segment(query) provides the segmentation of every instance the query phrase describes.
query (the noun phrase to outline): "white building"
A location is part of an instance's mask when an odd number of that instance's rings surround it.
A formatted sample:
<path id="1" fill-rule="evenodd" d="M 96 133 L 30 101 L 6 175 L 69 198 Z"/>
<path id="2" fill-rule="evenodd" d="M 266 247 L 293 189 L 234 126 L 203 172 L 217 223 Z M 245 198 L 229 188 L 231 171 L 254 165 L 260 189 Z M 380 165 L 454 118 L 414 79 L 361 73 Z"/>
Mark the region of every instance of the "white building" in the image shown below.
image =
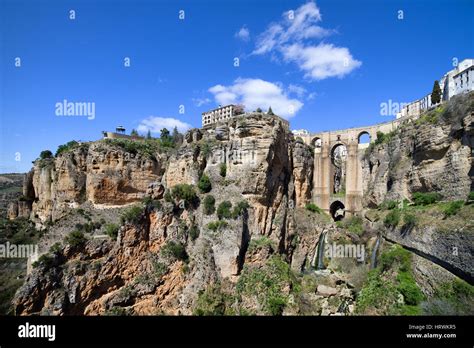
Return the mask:
<path id="1" fill-rule="evenodd" d="M 467 93 L 474 90 L 474 59 L 466 59 L 461 62 L 453 69 L 447 72 L 439 81 L 442 96 L 441 101 L 449 101 L 453 96 L 464 93 Z M 433 105 L 431 99 L 431 93 L 430 93 L 424 97 L 403 106 L 399 114 L 397 114 L 397 118 L 409 116 L 417 117 L 423 112 L 428 110 L 435 105 Z"/>
<path id="2" fill-rule="evenodd" d="M 208 126 L 217 122 L 226 120 L 242 113 L 243 113 L 243 106 L 230 104 L 225 106 L 219 106 L 218 108 L 202 113 L 202 127 Z"/>

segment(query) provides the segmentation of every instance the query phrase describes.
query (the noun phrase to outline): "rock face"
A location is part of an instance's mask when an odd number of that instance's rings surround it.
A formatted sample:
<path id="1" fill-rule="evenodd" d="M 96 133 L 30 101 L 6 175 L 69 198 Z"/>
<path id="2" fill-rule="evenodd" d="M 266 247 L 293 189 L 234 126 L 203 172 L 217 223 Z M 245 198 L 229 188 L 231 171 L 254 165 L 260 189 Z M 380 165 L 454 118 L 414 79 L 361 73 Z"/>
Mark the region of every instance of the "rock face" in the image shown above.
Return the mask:
<path id="1" fill-rule="evenodd" d="M 41 222 L 54 221 L 63 216 L 65 212 L 83 202 L 89 201 L 95 204 L 114 205 L 120 205 L 138 201 L 144 197 L 149 185 L 156 181 L 160 181 L 163 173 L 162 162 L 158 155 L 154 157 L 148 157 L 142 154 L 128 152 L 118 147 L 110 145 L 104 142 L 98 142 L 85 145 L 64 153 L 53 159 L 37 160 L 32 170 L 28 175 L 24 187 L 26 197 L 33 201 L 32 210 L 32 217 L 37 219 Z"/>
<path id="2" fill-rule="evenodd" d="M 473 124 L 474 112 L 472 105 L 474 98 L 473 92 L 469 96 L 456 97 L 446 105 L 443 111 L 438 112 L 434 111 L 434 116 L 426 116 L 414 121 L 408 120 L 401 125 L 389 141 L 375 147 L 365 159 L 363 163 L 364 179 L 364 197 L 366 206 L 375 206 L 387 199 L 394 200 L 406 198 L 410 198 L 413 192 L 439 192 L 446 200 L 465 199 L 473 188 L 474 170 L 472 156 L 472 148 L 474 144 L 474 128 Z"/>
<path id="3" fill-rule="evenodd" d="M 308 274 L 314 262 L 321 234 L 325 231 L 329 242 L 336 236 L 341 243 L 362 244 L 375 240 L 376 234 L 363 237 L 334 224 L 329 215 L 311 212 L 303 207 L 311 200 L 314 158 L 310 147 L 294 139 L 285 121 L 275 116 L 253 113 L 200 130 L 191 130 L 186 133 L 180 148 L 151 151 L 133 151 L 102 141 L 82 145 L 52 159 L 38 160 L 25 181 L 24 197 L 32 203 L 31 217 L 41 222 L 56 221 L 72 208 L 87 204 L 118 206 L 136 203 L 140 212 L 121 226 L 116 240 L 89 238 L 74 246 L 66 245 L 53 251 L 35 267 L 15 296 L 15 312 L 20 315 L 37 314 L 192 314 L 198 303 L 209 305 L 226 296 L 212 292 L 209 287 L 217 284 L 231 293 L 241 290 L 252 295 L 241 300 L 258 313 L 344 315 L 354 311 L 355 288 L 339 274 L 326 270 L 315 277 L 325 283 L 305 286 L 311 292 L 298 295 L 291 293 L 294 282 L 289 271 Z M 439 191 L 448 199 L 466 198 L 472 184 L 472 115 L 466 109 L 450 110 L 448 106 L 447 114 L 458 115 L 454 120 L 441 115 L 438 123 L 407 124 L 387 142 L 375 146 L 364 162 L 366 206 L 375 206 L 387 199 L 409 198 L 414 191 Z M 385 237 L 430 256 L 441 258 L 454 267 L 466 271 L 472 264 L 464 257 L 456 259 L 448 255 L 453 243 L 463 244 L 458 251 L 472 254 L 473 237 L 463 232 L 443 235 L 436 231 L 420 230 L 398 236 L 399 230 L 387 231 Z M 257 303 L 261 289 L 239 284 L 246 272 L 255 272 L 246 278 L 249 282 L 259 279 L 280 286 L 271 290 L 288 299 L 288 307 L 281 311 L 279 296 L 269 303 Z M 210 178 L 212 189 L 204 194 L 195 187 L 197 199 L 186 203 L 174 195 L 177 184 L 197 185 L 203 174 Z M 421 260 L 417 265 L 428 292 L 434 288 L 425 278 L 429 276 L 429 266 Z M 216 210 L 226 200 L 232 205 L 227 218 L 218 217 Z M 384 225 L 377 216 L 370 217 L 371 232 Z M 211 195 L 215 200 L 215 210 L 206 211 L 204 202 Z M 144 196 L 155 201 L 142 204 Z M 365 260 L 359 269 L 364 270 L 369 261 Z M 280 279 L 271 278 L 280 273 Z"/>
<path id="4" fill-rule="evenodd" d="M 104 314 L 116 308 L 125 306 L 136 314 L 191 314 L 199 291 L 218 281 L 236 282 L 248 257 L 254 263 L 264 262 L 272 253 L 292 254 L 292 242 L 298 231 L 293 209 L 310 201 L 312 174 L 312 151 L 305 145 L 294 141 L 286 122 L 279 118 L 256 113 L 248 115 L 244 120 L 234 119 L 205 131 L 190 131 L 184 137 L 184 144 L 176 152 L 158 153 L 152 159 L 134 155 L 99 142 L 63 154 L 54 160 L 38 161 L 29 175 L 34 194 L 33 215 L 44 221 L 57 219 L 70 207 L 88 201 L 97 204 L 123 204 L 139 200 L 146 194 L 158 200 L 163 197 L 164 191 L 180 184 L 196 184 L 203 173 L 211 179 L 216 206 L 224 200 L 230 201 L 234 207 L 244 200 L 250 206 L 216 231 L 206 228 L 210 223 L 217 220 L 216 214 L 204 215 L 202 204 L 184 209 L 177 203 L 163 202 L 160 208 L 145 208 L 139 223 L 123 225 L 116 242 L 89 240 L 79 248 L 66 247 L 54 254 L 48 268 L 42 264 L 31 273 L 15 299 L 17 314 L 45 313 L 58 314 Z M 276 246 L 266 253 L 247 253 L 251 240 L 265 237 Z M 167 247 L 178 244 L 182 245 L 188 258 L 185 272 L 183 261 L 166 255 Z M 189 231 L 197 226 L 199 237 L 191 237 Z M 199 195 L 201 202 L 205 195 Z"/>

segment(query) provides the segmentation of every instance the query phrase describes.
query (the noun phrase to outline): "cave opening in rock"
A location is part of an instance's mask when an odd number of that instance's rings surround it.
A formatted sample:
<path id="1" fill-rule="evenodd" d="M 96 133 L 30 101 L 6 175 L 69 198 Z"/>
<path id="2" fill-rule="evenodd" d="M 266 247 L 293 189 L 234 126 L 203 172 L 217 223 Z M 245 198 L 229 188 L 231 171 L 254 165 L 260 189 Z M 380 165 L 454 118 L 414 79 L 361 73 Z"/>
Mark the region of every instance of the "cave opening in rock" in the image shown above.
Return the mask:
<path id="1" fill-rule="evenodd" d="M 335 221 L 339 221 L 343 219 L 345 215 L 345 207 L 343 203 L 339 201 L 336 201 L 332 203 L 330 207 L 330 213 L 334 220 Z"/>

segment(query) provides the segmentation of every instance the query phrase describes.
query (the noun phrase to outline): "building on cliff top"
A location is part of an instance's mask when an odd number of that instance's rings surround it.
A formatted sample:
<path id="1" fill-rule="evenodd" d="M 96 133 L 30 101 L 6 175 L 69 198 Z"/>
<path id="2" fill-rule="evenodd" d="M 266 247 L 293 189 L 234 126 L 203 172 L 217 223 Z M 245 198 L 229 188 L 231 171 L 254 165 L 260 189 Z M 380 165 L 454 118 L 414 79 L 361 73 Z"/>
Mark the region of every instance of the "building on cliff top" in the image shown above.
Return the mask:
<path id="1" fill-rule="evenodd" d="M 102 130 L 103 138 L 104 139 L 122 139 L 137 140 L 141 140 L 145 138 L 137 134 L 133 134 L 129 135 L 125 134 L 126 129 L 122 126 L 117 126 L 115 132 L 103 131 Z"/>
<path id="2" fill-rule="evenodd" d="M 449 101 L 453 96 L 469 92 L 474 90 L 474 59 L 465 59 L 457 64 L 454 69 L 451 70 L 444 74 L 439 81 L 442 96 L 441 100 L 444 102 Z M 424 112 L 434 107 L 431 101 L 431 92 L 422 98 L 414 101 L 403 106 L 401 110 L 397 115 L 397 118 L 406 117 L 418 117 Z"/>
<path id="3" fill-rule="evenodd" d="M 244 113 L 244 109 L 242 105 L 229 104 L 225 106 L 219 106 L 218 108 L 208 111 L 202 113 L 202 128 L 209 126 L 219 121 L 223 121 Z"/>

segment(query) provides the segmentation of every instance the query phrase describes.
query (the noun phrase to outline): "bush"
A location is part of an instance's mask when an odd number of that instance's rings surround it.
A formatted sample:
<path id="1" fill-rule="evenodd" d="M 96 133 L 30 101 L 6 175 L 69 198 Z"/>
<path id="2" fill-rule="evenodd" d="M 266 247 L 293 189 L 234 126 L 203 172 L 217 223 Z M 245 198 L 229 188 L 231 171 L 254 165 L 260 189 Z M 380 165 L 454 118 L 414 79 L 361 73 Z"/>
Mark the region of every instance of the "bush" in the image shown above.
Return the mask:
<path id="1" fill-rule="evenodd" d="M 200 234 L 200 231 L 197 225 L 192 225 L 190 229 L 189 230 L 189 235 L 192 241 L 198 238 Z"/>
<path id="2" fill-rule="evenodd" d="M 171 194 L 174 199 L 179 201 L 184 200 L 185 204 L 187 207 L 196 205 L 197 200 L 197 196 L 193 186 L 188 184 L 179 184 L 175 186 L 171 189 Z"/>
<path id="3" fill-rule="evenodd" d="M 180 242 L 170 241 L 163 246 L 161 250 L 161 254 L 166 257 L 170 257 L 179 260 L 183 261 L 187 261 L 188 257 L 185 248 Z"/>
<path id="4" fill-rule="evenodd" d="M 358 234 L 362 234 L 364 230 L 363 225 L 363 221 L 361 217 L 357 216 L 353 216 L 344 220 L 343 224 L 350 232 Z"/>
<path id="5" fill-rule="evenodd" d="M 413 214 L 409 213 L 405 213 L 403 217 L 404 225 L 405 228 L 412 228 L 416 225 L 417 221 L 417 217 Z"/>
<path id="6" fill-rule="evenodd" d="M 164 195 L 164 198 L 166 202 L 173 203 L 173 199 L 170 191 L 168 190 L 167 190 Z"/>
<path id="7" fill-rule="evenodd" d="M 138 205 L 136 205 L 129 208 L 124 212 L 122 214 L 120 218 L 120 221 L 122 225 L 126 223 L 127 222 L 135 224 L 139 222 L 141 218 L 143 212 L 143 208 Z"/>
<path id="8" fill-rule="evenodd" d="M 109 225 L 108 223 L 105 227 L 106 234 L 112 238 L 112 239 L 116 240 L 117 236 L 118 236 L 119 226 L 115 224 L 111 223 Z"/>
<path id="9" fill-rule="evenodd" d="M 387 227 L 395 227 L 399 224 L 400 220 L 400 214 L 399 210 L 391 210 L 386 216 L 384 220 L 384 225 Z"/>
<path id="10" fill-rule="evenodd" d="M 38 260 L 32 263 L 32 267 L 35 268 L 36 268 L 41 265 L 42 266 L 46 269 L 50 269 L 53 266 L 54 262 L 54 257 L 48 254 L 44 254 L 40 256 Z"/>
<path id="11" fill-rule="evenodd" d="M 204 203 L 203 201 L 204 207 L 204 214 L 208 215 L 212 215 L 215 211 L 215 198 L 211 195 L 207 195 L 204 199 Z"/>
<path id="12" fill-rule="evenodd" d="M 247 201 L 240 201 L 234 208 L 232 212 L 232 216 L 234 219 L 241 215 L 249 208 L 249 203 L 248 205 Z"/>
<path id="13" fill-rule="evenodd" d="M 462 201 L 451 201 L 453 202 L 449 202 L 446 207 L 445 206 L 443 210 L 445 217 L 447 217 L 452 216 L 457 214 L 460 210 L 464 204 L 464 202 Z"/>
<path id="14" fill-rule="evenodd" d="M 40 155 L 40 159 L 42 160 L 46 159 L 53 158 L 53 155 L 51 151 L 49 150 L 43 150 L 45 151 L 41 151 Z"/>
<path id="15" fill-rule="evenodd" d="M 381 206 L 382 209 L 385 210 L 391 210 L 397 208 L 398 204 L 398 202 L 393 200 L 387 200 L 389 201 L 384 201 Z"/>
<path id="16" fill-rule="evenodd" d="M 412 194 L 412 199 L 415 205 L 419 206 L 422 205 L 427 205 L 435 203 L 439 201 L 442 197 L 439 193 L 433 192 L 426 193 L 420 192 L 416 192 Z"/>
<path id="17" fill-rule="evenodd" d="M 212 186 L 209 178 L 207 175 L 203 174 L 199 180 L 198 185 L 198 187 L 202 193 L 208 193 L 212 188 Z"/>
<path id="18" fill-rule="evenodd" d="M 316 204 L 312 203 L 307 203 L 309 204 L 306 204 L 305 208 L 310 211 L 315 213 L 319 213 L 318 214 L 322 212 L 321 208 L 319 208 Z"/>
<path id="19" fill-rule="evenodd" d="M 225 314 L 226 310 L 226 298 L 222 292 L 219 284 L 209 286 L 203 291 L 201 290 L 198 294 L 198 298 L 196 304 L 196 306 L 193 311 L 193 315 L 206 316 L 220 316 Z"/>
<path id="20" fill-rule="evenodd" d="M 78 142 L 73 140 L 74 141 L 69 141 L 69 142 L 63 145 L 60 145 L 57 150 L 55 155 L 56 157 L 63 153 L 64 153 L 73 149 L 78 146 L 79 146 L 79 144 Z"/>
<path id="21" fill-rule="evenodd" d="M 222 163 L 220 166 L 220 176 L 225 178 L 226 176 L 226 172 L 227 168 L 225 163 Z"/>
<path id="22" fill-rule="evenodd" d="M 232 214 L 230 209 L 232 208 L 232 203 L 228 201 L 224 201 L 220 203 L 217 209 L 217 214 L 219 219 L 221 220 L 225 218 L 226 219 L 228 219 L 232 217 Z"/>
<path id="23" fill-rule="evenodd" d="M 220 229 L 225 227 L 229 225 L 228 224 L 226 221 L 216 221 L 208 223 L 207 228 L 215 232 Z"/>
<path id="24" fill-rule="evenodd" d="M 404 296 L 404 300 L 407 305 L 418 305 L 424 298 L 423 294 L 416 283 L 413 277 L 409 271 L 405 271 L 403 272 L 399 272 L 397 279 L 398 283 L 397 290 Z"/>
<path id="25" fill-rule="evenodd" d="M 469 201 L 474 201 L 474 191 L 473 191 L 469 193 L 468 198 Z"/>
<path id="26" fill-rule="evenodd" d="M 155 209 L 160 209 L 161 207 L 161 202 L 158 200 L 153 199 L 151 196 L 147 196 L 143 198 L 142 203 L 147 207 Z"/>
<path id="27" fill-rule="evenodd" d="M 72 231 L 65 239 L 65 243 L 73 247 L 75 247 L 83 245 L 86 241 L 86 239 L 83 232 L 81 231 Z"/>

